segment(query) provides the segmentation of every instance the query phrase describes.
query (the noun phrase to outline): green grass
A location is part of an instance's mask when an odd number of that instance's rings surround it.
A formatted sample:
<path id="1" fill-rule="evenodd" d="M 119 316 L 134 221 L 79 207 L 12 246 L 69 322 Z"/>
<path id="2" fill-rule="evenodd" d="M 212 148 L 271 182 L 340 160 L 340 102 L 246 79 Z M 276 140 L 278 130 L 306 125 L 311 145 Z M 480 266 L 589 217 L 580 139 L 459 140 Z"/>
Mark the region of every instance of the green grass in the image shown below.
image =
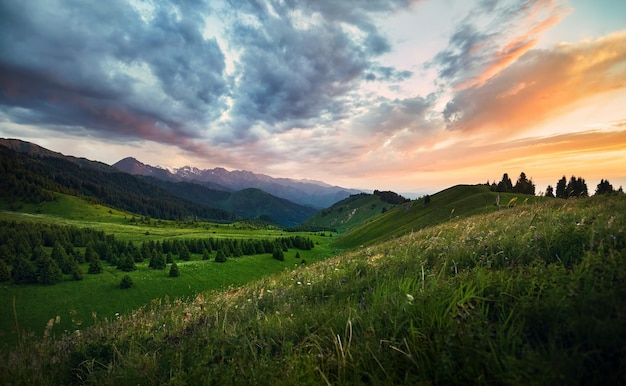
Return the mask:
<path id="1" fill-rule="evenodd" d="M 318 227 L 337 230 L 338 232 L 343 233 L 352 228 L 361 224 L 370 219 L 379 216 L 383 211 L 383 207 L 386 211 L 394 206 L 383 202 L 378 195 L 371 195 L 361 194 L 352 196 L 341 201 L 326 209 L 320 211 L 302 224 L 303 226 Z"/>
<path id="2" fill-rule="evenodd" d="M 478 185 L 457 185 L 430 196 L 430 203 L 425 204 L 423 198 L 400 205 L 351 229 L 334 243 L 339 247 L 346 248 L 371 245 L 418 230 L 423 228 L 455 219 L 478 214 L 489 213 L 500 209 L 495 205 L 498 193 L 490 191 L 488 186 Z M 530 196 L 510 193 L 500 193 L 500 207 L 506 208 L 510 202 L 514 205 L 531 205 L 541 200 L 541 197 Z"/>
<path id="3" fill-rule="evenodd" d="M 571 200 L 556 200 L 455 219 L 303 267 L 262 278 L 236 288 L 207 292 L 188 301 L 161 300 L 110 321 L 102 321 L 58 340 L 45 337 L 22 341 L 18 348 L 2 355 L 0 362 L 0 379 L 13 384 L 119 383 L 180 384 L 447 384 L 620 384 L 626 383 L 626 231 L 626 196 L 616 196 Z M 47 331 L 58 329 L 53 320 Z"/>
<path id="4" fill-rule="evenodd" d="M 89 265 L 83 263 L 84 280 L 75 282 L 66 274 L 64 282 L 53 286 L 0 284 L 0 346 L 14 346 L 18 341 L 18 331 L 23 330 L 27 335 L 41 336 L 49 319 L 59 316 L 61 321 L 55 327 L 56 332 L 72 331 L 93 324 L 95 312 L 96 319 L 111 318 L 118 314 L 125 314 L 159 298 L 184 299 L 202 292 L 239 286 L 247 282 L 278 272 L 295 268 L 302 260 L 312 264 L 337 253 L 329 246 L 330 238 L 308 233 L 299 233 L 315 241 L 315 248 L 309 251 L 291 250 L 285 253 L 285 262 L 280 262 L 272 258 L 269 254 L 231 258 L 224 264 L 201 260 L 201 255 L 192 255 L 192 260 L 188 262 L 177 260 L 181 276 L 173 279 L 168 276 L 169 269 L 158 271 L 150 269 L 147 261 L 137 265 L 137 271 L 128 273 L 135 285 L 130 289 L 124 290 L 119 288 L 120 281 L 126 273 L 105 264 L 105 272 L 95 275 L 86 274 Z M 103 206 L 89 203 L 79 198 L 60 194 L 55 201 L 38 205 L 25 205 L 20 212 L 0 212 L 0 219 L 82 227 L 89 227 L 115 235 L 116 239 L 138 243 L 150 240 L 213 238 L 263 239 L 296 235 L 277 229 L 256 229 L 244 223 L 225 224 L 197 223 L 151 220 L 149 225 L 130 221 L 133 215 Z M 300 253 L 301 260 L 294 259 L 296 251 Z"/>

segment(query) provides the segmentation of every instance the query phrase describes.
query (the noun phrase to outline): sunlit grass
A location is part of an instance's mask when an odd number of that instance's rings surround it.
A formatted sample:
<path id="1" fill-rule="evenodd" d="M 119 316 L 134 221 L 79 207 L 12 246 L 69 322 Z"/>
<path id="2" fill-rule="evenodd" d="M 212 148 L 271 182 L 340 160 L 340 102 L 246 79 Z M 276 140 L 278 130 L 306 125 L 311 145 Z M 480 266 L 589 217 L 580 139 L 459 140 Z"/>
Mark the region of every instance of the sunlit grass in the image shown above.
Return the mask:
<path id="1" fill-rule="evenodd" d="M 455 220 L 401 237 L 223 291 L 206 292 L 187 301 L 160 299 L 145 307 L 58 340 L 39 339 L 24 342 L 23 349 L 6 354 L 0 371 L 4 379 L 40 383 L 119 383 L 186 384 L 195 383 L 242 384 L 620 384 L 625 380 L 626 334 L 626 265 L 626 201 L 623 196 L 569 201 L 559 200 L 502 210 L 486 215 Z"/>

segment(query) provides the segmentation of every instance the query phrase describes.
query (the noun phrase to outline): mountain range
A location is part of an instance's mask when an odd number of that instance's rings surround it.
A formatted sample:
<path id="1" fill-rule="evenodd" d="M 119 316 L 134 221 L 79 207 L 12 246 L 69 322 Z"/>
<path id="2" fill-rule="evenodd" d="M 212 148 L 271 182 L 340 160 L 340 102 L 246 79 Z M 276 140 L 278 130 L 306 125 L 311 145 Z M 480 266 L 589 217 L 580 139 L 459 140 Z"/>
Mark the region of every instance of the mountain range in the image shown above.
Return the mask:
<path id="1" fill-rule="evenodd" d="M 351 195 L 361 193 L 359 190 L 330 185 L 323 182 L 312 180 L 300 180 L 285 178 L 276 178 L 248 171 L 239 170 L 229 171 L 221 167 L 203 170 L 192 166 L 187 166 L 170 170 L 156 166 L 147 165 L 132 157 L 128 157 L 112 165 L 121 171 L 135 175 L 147 176 L 170 182 L 191 182 L 203 185 L 211 189 L 227 191 L 238 191 L 251 188 L 259 189 L 274 196 L 288 200 L 298 204 L 320 209 L 326 208 Z"/>
<path id="2" fill-rule="evenodd" d="M 25 141 L 13 139 L 0 139 L 0 178 L 3 182 L 0 197 L 15 205 L 28 202 L 34 204 L 55 199 L 54 193 L 70 194 L 144 216 L 166 219 L 198 218 L 206 220 L 231 222 L 240 219 L 258 219 L 275 223 L 281 226 L 290 227 L 298 224 L 310 217 L 318 210 L 312 206 L 295 203 L 257 188 L 235 188 L 246 184 L 237 182 L 235 178 L 223 179 L 228 187 L 206 181 L 202 183 L 193 179 L 185 179 L 182 171 L 177 175 L 164 169 L 147 166 L 137 162 L 126 162 L 132 174 L 100 162 L 64 155 Z M 257 176 L 249 171 L 243 175 Z M 224 174 L 233 177 L 241 174 Z"/>

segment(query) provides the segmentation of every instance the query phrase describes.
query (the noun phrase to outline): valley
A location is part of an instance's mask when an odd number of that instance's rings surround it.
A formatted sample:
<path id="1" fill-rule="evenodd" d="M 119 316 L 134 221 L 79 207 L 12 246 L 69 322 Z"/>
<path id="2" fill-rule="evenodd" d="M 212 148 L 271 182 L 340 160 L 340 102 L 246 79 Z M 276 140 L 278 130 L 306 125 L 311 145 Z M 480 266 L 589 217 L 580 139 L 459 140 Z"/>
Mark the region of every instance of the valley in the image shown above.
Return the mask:
<path id="1" fill-rule="evenodd" d="M 0 199 L 0 346 L 0 381 L 13 384 L 116 384 L 123 383 L 188 384 L 202 380 L 218 384 L 469 384 L 482 380 L 504 384 L 619 384 L 626 379 L 622 364 L 626 354 L 626 286 L 626 196 L 619 191 L 567 199 L 497 191 L 490 184 L 458 185 L 413 201 L 388 191 L 350 195 L 313 214 L 296 226 L 279 225 L 256 213 L 249 218 L 177 195 L 181 187 L 203 190 L 186 184 L 167 191 L 147 178 L 121 174 L 104 166 L 53 156 L 11 152 L 0 147 L 0 171 L 5 182 Z"/>

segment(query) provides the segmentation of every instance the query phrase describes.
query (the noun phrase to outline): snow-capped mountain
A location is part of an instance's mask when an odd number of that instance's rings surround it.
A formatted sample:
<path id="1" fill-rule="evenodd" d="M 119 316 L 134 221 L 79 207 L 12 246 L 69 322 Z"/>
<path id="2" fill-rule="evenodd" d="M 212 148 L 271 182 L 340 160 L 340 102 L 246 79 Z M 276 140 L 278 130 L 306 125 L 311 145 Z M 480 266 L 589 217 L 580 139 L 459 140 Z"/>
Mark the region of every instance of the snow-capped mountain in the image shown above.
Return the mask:
<path id="1" fill-rule="evenodd" d="M 132 174 L 150 176 L 164 180 L 175 181 L 195 182 L 214 189 L 232 191 L 237 191 L 249 188 L 257 188 L 278 197 L 286 199 L 299 204 L 311 206 L 317 208 L 325 208 L 353 194 L 360 193 L 361 191 L 327 184 L 323 182 L 306 179 L 300 180 L 285 178 L 274 178 L 270 176 L 241 170 L 229 171 L 220 167 L 203 170 L 195 167 L 189 166 L 169 170 L 144 164 L 132 157 L 128 157 L 112 165 L 122 171 Z"/>

